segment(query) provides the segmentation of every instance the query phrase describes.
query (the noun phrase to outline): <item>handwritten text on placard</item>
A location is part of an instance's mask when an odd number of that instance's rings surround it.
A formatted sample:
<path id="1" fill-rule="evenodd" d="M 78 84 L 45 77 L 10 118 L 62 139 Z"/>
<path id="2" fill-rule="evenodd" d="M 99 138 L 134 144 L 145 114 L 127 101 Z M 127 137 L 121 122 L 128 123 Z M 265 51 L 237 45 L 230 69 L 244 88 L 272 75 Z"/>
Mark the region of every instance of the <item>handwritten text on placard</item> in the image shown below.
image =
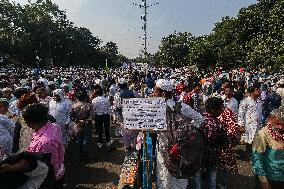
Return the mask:
<path id="1" fill-rule="evenodd" d="M 126 129 L 137 130 L 150 130 L 154 131 L 165 130 L 167 129 L 166 122 L 166 104 L 165 99 L 161 98 L 133 98 L 129 99 L 123 99 L 123 110 L 124 126 Z"/>

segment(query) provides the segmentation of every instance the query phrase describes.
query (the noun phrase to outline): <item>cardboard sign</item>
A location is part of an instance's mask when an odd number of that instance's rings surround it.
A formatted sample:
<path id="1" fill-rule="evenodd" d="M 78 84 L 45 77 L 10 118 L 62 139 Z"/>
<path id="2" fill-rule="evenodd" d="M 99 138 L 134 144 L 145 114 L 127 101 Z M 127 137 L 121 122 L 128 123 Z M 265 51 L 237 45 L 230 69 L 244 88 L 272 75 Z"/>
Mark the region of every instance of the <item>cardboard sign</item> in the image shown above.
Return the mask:
<path id="1" fill-rule="evenodd" d="M 123 111 L 123 118 L 124 128 L 132 130 L 141 130 L 158 131 L 165 130 L 167 129 L 166 118 L 166 102 L 164 98 L 132 98 L 130 99 L 123 99 L 123 105 L 122 103 Z"/>

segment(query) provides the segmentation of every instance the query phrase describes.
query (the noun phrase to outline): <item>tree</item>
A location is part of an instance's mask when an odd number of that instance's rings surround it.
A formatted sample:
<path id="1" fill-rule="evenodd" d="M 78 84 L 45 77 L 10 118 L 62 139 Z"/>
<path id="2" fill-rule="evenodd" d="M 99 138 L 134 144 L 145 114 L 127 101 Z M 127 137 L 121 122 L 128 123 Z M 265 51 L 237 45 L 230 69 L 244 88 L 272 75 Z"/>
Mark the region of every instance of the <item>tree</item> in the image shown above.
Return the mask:
<path id="1" fill-rule="evenodd" d="M 65 66 L 72 65 L 83 65 L 98 66 L 104 64 L 106 58 L 110 59 L 114 61 L 117 57 L 118 51 L 116 44 L 111 42 L 106 45 L 108 51 L 106 54 L 101 45 L 102 41 L 91 33 L 89 29 L 81 27 L 76 27 L 72 22 L 68 20 L 64 11 L 60 10 L 58 6 L 50 0 L 39 0 L 35 2 L 30 2 L 23 6 L 19 4 L 11 3 L 7 0 L 2 0 L 0 4 L 0 54 L 8 54 L 13 55 L 23 64 L 30 66 L 35 66 L 37 62 L 42 66 L 63 65 Z M 39 62 L 36 61 L 38 57 Z"/>
<path id="2" fill-rule="evenodd" d="M 227 17 L 222 18 L 220 22 L 216 23 L 214 29 L 210 34 L 198 37 L 192 37 L 190 43 L 185 43 L 186 48 L 180 48 L 182 43 L 176 32 L 163 39 L 160 48 L 160 63 L 167 65 L 196 65 L 200 68 L 208 68 L 208 65 L 213 66 L 221 66 L 225 69 L 230 69 L 240 67 L 252 67 L 256 68 L 267 67 L 271 67 L 271 69 L 278 70 L 284 67 L 284 24 L 284 0 L 258 0 L 258 3 L 241 9 L 237 17 L 233 18 Z M 188 49 L 188 62 L 184 61 L 184 54 Z"/>
<path id="3" fill-rule="evenodd" d="M 187 32 L 174 32 L 174 33 L 168 36 L 163 38 L 161 43 L 159 47 L 159 53 L 162 66 L 180 67 L 188 64 L 188 57 L 187 59 L 188 52 L 192 44 L 193 38 L 192 34 Z"/>
<path id="4" fill-rule="evenodd" d="M 111 41 L 109 42 L 107 42 L 102 48 L 102 50 L 109 62 L 109 65 L 115 65 L 113 64 L 117 63 L 118 57 L 119 51 L 118 53 L 118 48 L 117 44 Z"/>
<path id="5" fill-rule="evenodd" d="M 210 69 L 210 65 L 211 67 L 216 65 L 216 56 L 211 44 L 208 36 L 203 36 L 195 38 L 190 49 L 189 50 L 188 58 L 189 60 L 189 65 L 195 65 L 200 69 Z"/>

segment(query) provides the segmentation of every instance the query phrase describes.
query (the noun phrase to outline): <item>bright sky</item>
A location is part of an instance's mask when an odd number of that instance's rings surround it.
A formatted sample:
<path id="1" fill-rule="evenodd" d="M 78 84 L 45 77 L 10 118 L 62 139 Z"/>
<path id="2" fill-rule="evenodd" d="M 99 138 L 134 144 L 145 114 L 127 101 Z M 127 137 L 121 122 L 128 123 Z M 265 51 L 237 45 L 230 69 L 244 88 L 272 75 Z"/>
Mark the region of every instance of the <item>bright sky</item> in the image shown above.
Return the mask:
<path id="1" fill-rule="evenodd" d="M 117 43 L 120 52 L 124 55 L 130 58 L 136 57 L 143 48 L 143 40 L 138 38 L 143 36 L 142 23 L 140 17 L 143 13 L 138 6 L 133 5 L 133 3 L 141 3 L 142 0 L 53 0 L 61 9 L 65 10 L 69 20 L 75 23 L 75 25 L 88 28 L 96 36 L 97 36 L 105 42 L 110 41 Z M 151 54 L 157 51 L 162 38 L 176 31 L 189 32 L 196 36 L 211 33 L 215 23 L 221 20 L 221 17 L 228 16 L 236 16 L 241 8 L 256 3 L 257 0 L 155 0 L 147 0 L 148 5 L 158 2 L 160 4 L 149 8 L 147 29 L 150 38 L 148 41 L 149 45 L 148 50 Z M 28 0 L 14 0 L 22 4 L 28 2 Z"/>

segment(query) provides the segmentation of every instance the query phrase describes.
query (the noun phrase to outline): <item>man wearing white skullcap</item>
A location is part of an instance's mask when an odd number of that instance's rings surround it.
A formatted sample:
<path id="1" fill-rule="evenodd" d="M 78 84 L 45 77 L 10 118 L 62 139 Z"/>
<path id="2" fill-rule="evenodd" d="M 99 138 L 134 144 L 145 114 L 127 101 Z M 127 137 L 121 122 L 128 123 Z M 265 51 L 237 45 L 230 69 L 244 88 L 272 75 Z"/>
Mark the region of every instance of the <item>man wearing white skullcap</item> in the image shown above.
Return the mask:
<path id="1" fill-rule="evenodd" d="M 282 99 L 282 103 L 281 103 L 283 107 L 284 105 L 284 79 L 281 79 L 278 83 L 278 88 L 276 92 L 276 93 L 280 95 Z"/>
<path id="2" fill-rule="evenodd" d="M 168 145 L 167 141 L 169 141 L 168 136 L 166 132 L 162 132 L 158 134 L 159 151 L 158 149 L 157 152 L 157 185 L 159 189 L 177 188 L 182 189 L 186 189 L 188 184 L 188 180 L 186 179 L 178 179 L 171 175 L 167 168 L 166 169 L 165 164 L 164 153 L 168 153 L 167 149 L 168 149 L 167 145 Z M 157 80 L 156 85 L 154 91 L 154 96 L 157 97 L 162 97 L 166 98 L 166 102 L 168 107 L 172 109 L 174 109 L 176 102 L 173 100 L 172 96 L 172 92 L 174 89 L 174 83 L 170 80 L 164 79 L 161 79 Z M 181 114 L 188 118 L 189 119 L 193 120 L 196 127 L 200 127 L 203 121 L 203 116 L 194 110 L 189 106 L 183 103 L 181 103 Z"/>
<path id="3" fill-rule="evenodd" d="M 72 108 L 72 103 L 69 99 L 65 98 L 65 95 L 63 90 L 61 89 L 57 89 L 53 91 L 53 98 L 49 103 L 49 113 L 56 119 L 56 123 L 59 125 L 62 132 L 63 140 L 65 147 L 67 147 L 69 136 L 70 113 Z"/>

